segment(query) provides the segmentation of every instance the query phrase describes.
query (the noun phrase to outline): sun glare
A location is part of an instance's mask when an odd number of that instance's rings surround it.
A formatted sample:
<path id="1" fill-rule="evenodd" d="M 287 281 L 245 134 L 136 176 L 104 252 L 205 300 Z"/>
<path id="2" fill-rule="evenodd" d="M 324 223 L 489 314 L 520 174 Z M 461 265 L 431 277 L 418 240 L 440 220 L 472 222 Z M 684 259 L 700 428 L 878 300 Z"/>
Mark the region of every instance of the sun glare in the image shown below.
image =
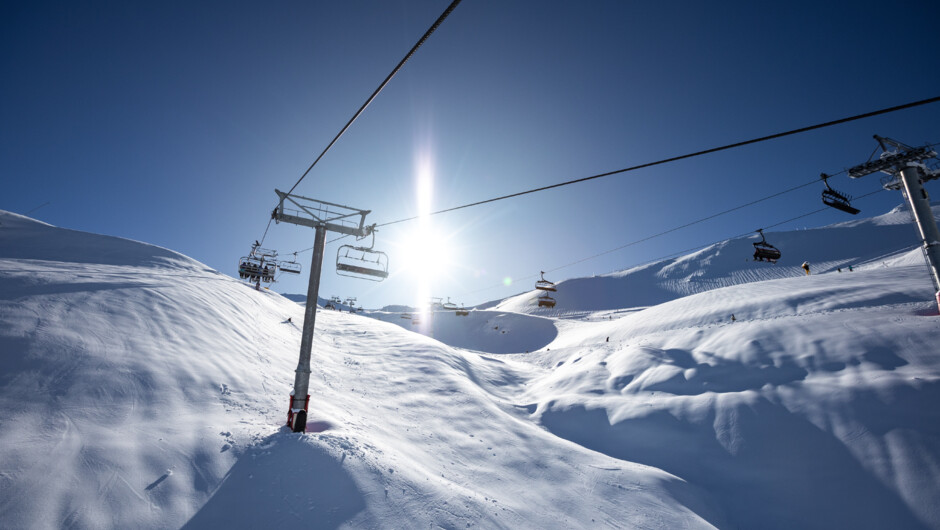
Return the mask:
<path id="1" fill-rule="evenodd" d="M 428 216 L 432 210 L 434 187 L 434 178 L 433 163 L 429 154 L 423 153 L 416 158 L 415 195 L 419 218 L 412 231 L 400 243 L 400 262 L 403 270 L 415 286 L 415 305 L 420 306 L 427 303 L 435 286 L 447 275 L 451 257 L 451 251 L 447 239 L 432 223 Z"/>

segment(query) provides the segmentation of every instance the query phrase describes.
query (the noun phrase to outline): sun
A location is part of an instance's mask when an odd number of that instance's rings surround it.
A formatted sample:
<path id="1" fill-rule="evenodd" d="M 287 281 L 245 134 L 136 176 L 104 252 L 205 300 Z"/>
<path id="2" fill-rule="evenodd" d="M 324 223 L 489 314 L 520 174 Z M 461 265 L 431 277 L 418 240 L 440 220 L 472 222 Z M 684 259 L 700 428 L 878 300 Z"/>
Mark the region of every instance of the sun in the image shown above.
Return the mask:
<path id="1" fill-rule="evenodd" d="M 400 253 L 401 268 L 414 280 L 430 288 L 448 275 L 453 264 L 451 257 L 453 251 L 446 236 L 444 236 L 431 226 L 425 225 L 410 233 L 401 244 Z"/>

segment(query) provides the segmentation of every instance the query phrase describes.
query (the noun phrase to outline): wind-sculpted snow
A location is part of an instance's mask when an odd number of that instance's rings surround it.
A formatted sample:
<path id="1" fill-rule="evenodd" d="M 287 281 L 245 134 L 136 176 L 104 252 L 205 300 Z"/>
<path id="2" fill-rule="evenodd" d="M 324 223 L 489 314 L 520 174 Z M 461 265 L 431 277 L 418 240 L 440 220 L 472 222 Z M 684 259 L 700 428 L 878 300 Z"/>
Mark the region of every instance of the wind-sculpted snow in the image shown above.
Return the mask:
<path id="1" fill-rule="evenodd" d="M 433 338 L 447 345 L 477 351 L 496 354 L 529 352 L 540 349 L 553 341 L 557 335 L 557 329 L 551 319 L 523 314 L 495 311 L 477 310 L 471 311 L 465 316 L 459 316 L 453 311 L 439 311 L 417 313 L 407 312 L 370 312 L 368 316 L 398 325 L 404 328 Z M 412 320 L 417 315 L 418 321 Z"/>
<path id="2" fill-rule="evenodd" d="M 940 324 L 922 266 L 798 278 L 735 286 L 684 298 L 626 316 L 616 322 L 595 324 L 581 334 L 569 333 L 551 345 L 557 369 L 532 387 L 529 393 L 544 426 L 560 436 L 613 457 L 663 469 L 714 492 L 733 526 L 744 528 L 919 528 L 940 526 L 940 512 L 933 501 L 940 493 L 940 408 Z"/>
<path id="3" fill-rule="evenodd" d="M 233 279 L 197 268 L 149 267 L 164 256 L 162 249 L 115 238 L 101 238 L 102 246 L 65 244 L 68 253 L 49 258 L 47 245 L 15 233 L 17 227 L 4 223 L 6 241 L 14 244 L 0 263 L 0 527 L 234 528 L 294 525 L 306 528 L 403 528 L 426 527 L 545 528 L 560 525 L 702 527 L 722 517 L 701 503 L 705 493 L 668 473 L 579 449 L 541 429 L 513 399 L 538 369 L 447 347 L 436 341 L 360 315 L 319 310 L 311 380 L 311 414 L 306 435 L 290 434 L 283 425 L 299 347 L 302 306 L 267 291 L 258 292 Z M 45 236 L 62 241 L 89 236 L 47 226 Z M 129 265 L 101 264 L 101 253 L 135 257 Z"/>
<path id="4" fill-rule="evenodd" d="M 728 241 L 683 258 L 611 275 L 559 282 L 558 311 L 538 310 L 530 292 L 464 317 L 446 311 L 423 317 L 416 330 L 397 313 L 317 311 L 307 434 L 293 434 L 283 426 L 298 353 L 304 307 L 283 297 L 248 286 L 159 247 L 50 227 L 19 216 L 0 214 L 0 470 L 0 528 L 245 528 L 293 526 L 312 528 L 940 528 L 940 321 L 922 259 L 883 220 L 779 237 L 817 266 L 810 277 L 791 264 L 756 264 L 739 258 L 751 241 Z M 853 272 L 836 272 L 839 263 L 859 263 Z M 830 240 L 843 229 L 868 233 Z M 865 240 L 863 252 L 838 245 Z"/>

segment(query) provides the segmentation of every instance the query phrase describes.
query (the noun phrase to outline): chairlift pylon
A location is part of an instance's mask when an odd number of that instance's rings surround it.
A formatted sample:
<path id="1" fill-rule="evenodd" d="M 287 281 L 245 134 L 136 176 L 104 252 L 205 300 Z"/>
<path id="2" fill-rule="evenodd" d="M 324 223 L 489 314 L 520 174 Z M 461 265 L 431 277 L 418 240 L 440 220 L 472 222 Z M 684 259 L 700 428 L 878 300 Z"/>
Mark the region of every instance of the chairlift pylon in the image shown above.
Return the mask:
<path id="1" fill-rule="evenodd" d="M 544 271 L 540 271 L 541 276 L 540 280 L 536 281 L 535 288 L 540 290 L 553 292 L 557 291 L 554 283 L 545 279 L 544 276 Z"/>
<path id="2" fill-rule="evenodd" d="M 822 191 L 822 202 L 826 205 L 853 215 L 858 214 L 860 210 L 850 205 L 851 196 L 839 192 L 830 187 L 828 181 L 829 175 L 822 172 L 821 177 L 827 189 Z"/>
<path id="3" fill-rule="evenodd" d="M 757 231 L 761 236 L 762 240 L 759 242 L 754 242 L 755 251 L 753 257 L 755 261 L 767 261 L 775 264 L 781 257 L 781 252 L 775 247 L 767 242 L 763 233 L 763 229 L 758 229 Z"/>

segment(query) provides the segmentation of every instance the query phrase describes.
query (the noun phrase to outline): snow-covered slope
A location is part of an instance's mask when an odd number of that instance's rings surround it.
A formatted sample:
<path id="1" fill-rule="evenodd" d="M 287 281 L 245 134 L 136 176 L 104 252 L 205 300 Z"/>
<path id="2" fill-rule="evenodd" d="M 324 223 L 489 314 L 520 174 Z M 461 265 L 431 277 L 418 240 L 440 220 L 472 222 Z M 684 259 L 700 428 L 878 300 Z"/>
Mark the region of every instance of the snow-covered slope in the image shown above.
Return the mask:
<path id="1" fill-rule="evenodd" d="M 727 286 L 804 275 L 801 264 L 808 260 L 814 274 L 874 264 L 879 266 L 886 257 L 917 248 L 919 241 L 908 209 L 899 207 L 890 212 L 871 218 L 859 219 L 815 229 L 765 233 L 767 241 L 781 250 L 783 256 L 776 264 L 752 262 L 751 258 L 757 236 L 724 241 L 687 255 L 597 277 L 568 279 L 557 283 L 556 308 L 538 308 L 537 297 L 541 292 L 535 290 L 506 299 L 493 308 L 497 310 L 540 315 L 581 317 L 586 312 L 651 306 L 692 294 Z M 934 206 L 935 215 L 940 214 L 940 206 Z"/>
<path id="2" fill-rule="evenodd" d="M 916 251 L 897 253 L 898 236 L 881 232 L 878 226 L 902 226 L 908 240 L 912 227 L 870 220 L 824 230 L 857 230 L 869 250 L 839 255 L 825 237 L 801 243 L 817 274 L 763 278 L 770 266 L 721 257 L 736 242 L 652 268 L 650 299 L 672 293 L 645 310 L 610 299 L 593 277 L 568 294 L 583 316 L 559 319 L 508 310 L 516 301 L 461 317 L 446 313 L 421 321 L 429 337 L 412 332 L 397 313 L 354 314 L 318 310 L 307 435 L 291 434 L 283 426 L 300 340 L 301 306 L 269 291 L 260 292 L 171 251 L 136 242 L 64 230 L 0 211 L 0 528 L 168 527 L 451 528 L 940 528 L 940 324 L 928 277 Z M 688 275 L 709 280 L 733 276 L 741 279 L 682 298 L 663 286 Z M 870 263 L 851 272 L 825 272 L 824 262 Z M 785 256 L 802 231 L 778 239 Z M 656 276 L 675 264 L 676 277 Z"/>

